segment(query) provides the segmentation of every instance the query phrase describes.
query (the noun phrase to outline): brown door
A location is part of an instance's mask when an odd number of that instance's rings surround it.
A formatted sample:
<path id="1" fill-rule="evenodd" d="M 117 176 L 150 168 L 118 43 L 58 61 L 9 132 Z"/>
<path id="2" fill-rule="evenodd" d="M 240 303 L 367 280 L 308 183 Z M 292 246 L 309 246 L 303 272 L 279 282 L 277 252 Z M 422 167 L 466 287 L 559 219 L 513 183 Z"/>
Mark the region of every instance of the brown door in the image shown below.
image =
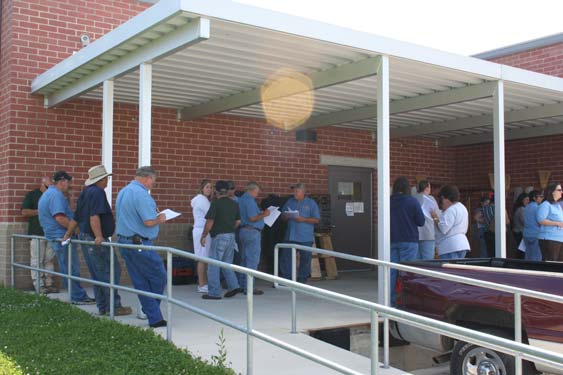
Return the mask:
<path id="1" fill-rule="evenodd" d="M 331 215 L 333 247 L 336 251 L 364 257 L 373 257 L 372 248 L 373 239 L 372 230 L 372 170 L 366 168 L 344 167 L 329 167 L 329 188 L 331 196 Z M 338 270 L 355 270 L 372 268 L 365 264 L 342 260 L 338 260 Z"/>

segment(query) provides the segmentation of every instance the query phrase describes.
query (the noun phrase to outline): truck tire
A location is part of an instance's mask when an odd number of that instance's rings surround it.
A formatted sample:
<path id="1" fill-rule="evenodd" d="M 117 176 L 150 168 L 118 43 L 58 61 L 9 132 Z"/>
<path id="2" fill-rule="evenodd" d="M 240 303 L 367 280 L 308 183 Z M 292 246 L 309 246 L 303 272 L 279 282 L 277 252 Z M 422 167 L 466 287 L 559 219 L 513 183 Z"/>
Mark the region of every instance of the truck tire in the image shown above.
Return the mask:
<path id="1" fill-rule="evenodd" d="M 452 352 L 450 368 L 450 375 L 471 375 L 475 374 L 498 375 L 515 375 L 515 362 L 512 356 L 473 344 L 461 341 L 457 341 Z M 533 364 L 527 361 L 523 361 L 522 366 L 522 375 L 533 375 L 535 372 Z M 482 332 L 501 337 L 510 338 L 508 334 L 501 330 L 490 329 Z"/>

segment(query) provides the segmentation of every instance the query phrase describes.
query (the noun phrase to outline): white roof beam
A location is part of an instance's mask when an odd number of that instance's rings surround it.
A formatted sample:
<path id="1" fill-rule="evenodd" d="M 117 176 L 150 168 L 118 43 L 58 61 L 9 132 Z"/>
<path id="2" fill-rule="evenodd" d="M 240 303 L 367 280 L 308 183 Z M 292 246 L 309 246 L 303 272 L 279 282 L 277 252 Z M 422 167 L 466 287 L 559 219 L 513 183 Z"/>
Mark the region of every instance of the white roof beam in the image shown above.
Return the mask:
<path id="1" fill-rule="evenodd" d="M 549 125 L 508 130 L 505 131 L 505 141 L 555 135 L 559 135 L 563 134 L 563 123 L 553 124 Z M 488 132 L 487 133 L 454 137 L 440 141 L 441 146 L 449 147 L 485 143 L 493 143 L 493 134 Z"/>
<path id="2" fill-rule="evenodd" d="M 210 20 L 203 18 L 199 18 L 156 40 L 145 45 L 126 55 L 112 63 L 94 71 L 64 88 L 52 94 L 45 97 L 45 106 L 52 107 L 74 97 L 99 85 L 109 79 L 113 79 L 138 68 L 140 64 L 147 62 L 154 62 L 178 50 L 197 43 L 204 40 L 208 39 L 210 35 Z"/>
<path id="3" fill-rule="evenodd" d="M 481 84 L 462 87 L 430 94 L 425 94 L 406 99 L 396 100 L 390 103 L 390 115 L 395 114 L 436 107 L 468 101 L 476 100 L 492 96 L 496 83 L 494 82 L 486 82 Z M 377 105 L 372 105 L 348 110 L 340 111 L 312 117 L 298 129 L 308 129 L 354 121 L 359 121 L 373 118 L 377 116 Z"/>
<path id="4" fill-rule="evenodd" d="M 394 129 L 391 134 L 393 138 L 416 136 L 472 128 L 477 128 L 493 124 L 493 114 L 486 114 L 488 115 L 477 116 L 442 122 L 423 125 L 418 125 L 406 128 Z M 533 120 L 537 119 L 563 116 L 563 103 L 554 104 L 519 110 L 505 112 L 505 123 L 509 123 Z"/>
<path id="5" fill-rule="evenodd" d="M 310 74 L 309 77 L 312 82 L 312 89 L 318 89 L 371 76 L 376 75 L 380 57 L 376 56 L 356 62 L 346 64 L 330 69 Z M 208 115 L 232 110 L 251 105 L 257 104 L 261 102 L 261 87 L 245 92 L 233 95 L 196 106 L 183 108 L 179 111 L 181 120 L 191 120 Z M 271 100 L 282 98 L 284 94 L 276 97 L 271 98 Z M 291 95 L 299 93 L 296 92 Z"/>

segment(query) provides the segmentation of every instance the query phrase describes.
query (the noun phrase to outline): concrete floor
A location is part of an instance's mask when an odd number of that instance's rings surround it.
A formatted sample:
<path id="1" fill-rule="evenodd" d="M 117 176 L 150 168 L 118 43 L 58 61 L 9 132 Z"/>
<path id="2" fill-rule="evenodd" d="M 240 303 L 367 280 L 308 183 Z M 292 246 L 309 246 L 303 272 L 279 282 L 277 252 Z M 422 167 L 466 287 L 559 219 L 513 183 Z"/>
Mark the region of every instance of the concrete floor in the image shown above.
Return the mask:
<path id="1" fill-rule="evenodd" d="M 265 282 L 257 281 L 257 286 L 266 293 L 261 296 L 256 296 L 254 302 L 254 329 L 295 346 L 331 360 L 341 365 L 365 374 L 370 373 L 370 362 L 368 358 L 317 340 L 306 334 L 308 330 L 369 323 L 369 313 L 355 308 L 304 295 L 297 295 L 297 320 L 298 334 L 290 334 L 291 295 L 287 289 L 275 289 Z M 222 329 L 226 340 L 227 361 L 237 372 L 246 373 L 246 336 L 238 331 L 221 325 L 209 319 L 175 306 L 174 305 L 172 323 L 173 341 L 177 346 L 186 348 L 195 355 L 207 359 L 217 354 L 217 342 Z M 339 373 L 294 354 L 254 338 L 254 374 L 335 374 Z M 194 285 L 174 285 L 173 294 L 175 298 L 230 320 L 237 324 L 244 325 L 246 321 L 246 298 L 242 294 L 230 299 L 215 301 L 202 300 Z M 338 280 L 310 282 L 313 286 L 372 301 L 377 300 L 377 275 L 373 272 L 355 272 L 353 273 L 341 273 Z M 147 327 L 147 320 L 140 320 L 134 315 L 123 317 L 116 319 L 125 324 Z M 121 293 L 123 304 L 137 309 L 137 297 L 128 293 Z M 407 374 L 404 370 L 391 369 L 380 369 L 379 373 L 384 375 Z M 431 372 L 412 372 L 419 374 L 439 374 L 438 368 L 433 368 Z M 95 306 L 79 306 L 84 310 L 95 313 Z M 157 328 L 156 332 L 165 336 L 166 328 Z M 66 301 L 66 294 L 51 295 Z M 162 311 L 166 315 L 166 303 L 162 304 Z"/>

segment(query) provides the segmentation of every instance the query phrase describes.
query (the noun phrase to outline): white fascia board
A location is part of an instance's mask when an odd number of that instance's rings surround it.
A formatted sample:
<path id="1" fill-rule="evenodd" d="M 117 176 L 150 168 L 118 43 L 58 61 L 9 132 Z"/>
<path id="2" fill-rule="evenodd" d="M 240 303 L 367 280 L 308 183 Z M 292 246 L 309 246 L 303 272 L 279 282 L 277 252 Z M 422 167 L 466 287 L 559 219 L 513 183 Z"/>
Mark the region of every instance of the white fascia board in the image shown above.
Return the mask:
<path id="1" fill-rule="evenodd" d="M 562 92 L 561 101 L 563 101 L 563 79 L 559 77 L 533 72 L 523 69 L 505 65 L 502 65 L 502 80 L 510 82 L 525 84 L 534 87 L 539 87 L 559 92 Z"/>
<path id="2" fill-rule="evenodd" d="M 210 32 L 210 21 L 207 19 L 200 18 L 195 19 L 172 32 L 129 53 L 111 64 L 109 64 L 80 79 L 76 82 L 50 95 L 46 96 L 45 103 L 46 107 L 51 107 L 77 96 L 86 91 L 101 84 L 106 80 L 116 78 L 130 71 L 138 69 L 139 65 L 146 62 L 153 62 L 179 50 L 209 38 Z"/>
<path id="3" fill-rule="evenodd" d="M 83 48 L 37 77 L 32 81 L 31 88 L 31 92 L 35 93 L 58 79 L 116 47 L 126 42 L 139 34 L 182 11 L 179 0 L 168 0 L 159 2 L 95 41 L 91 44 Z"/>
<path id="4" fill-rule="evenodd" d="M 390 115 L 435 107 L 481 99 L 492 96 L 496 85 L 495 81 L 480 84 L 467 86 L 429 94 L 420 95 L 415 97 L 392 101 L 390 104 Z M 372 105 L 325 114 L 312 117 L 298 128 L 302 130 L 361 120 L 371 119 L 377 116 L 377 105 Z"/>
<path id="5" fill-rule="evenodd" d="M 303 91 L 311 89 L 319 89 L 371 76 L 376 75 L 379 63 L 381 57 L 377 56 L 354 62 L 338 66 L 334 68 L 312 73 L 308 76 L 312 84 L 312 88 L 304 87 Z M 242 93 L 233 95 L 191 107 L 185 107 L 179 111 L 181 120 L 190 120 L 212 114 L 222 112 L 260 103 L 262 101 L 261 94 L 261 88 L 260 87 Z M 288 95 L 283 94 L 270 98 L 271 101 Z M 292 92 L 291 95 L 297 94 L 300 92 Z"/>
<path id="6" fill-rule="evenodd" d="M 517 129 L 505 130 L 505 141 L 541 137 L 555 135 L 563 135 L 563 123 L 557 124 Z M 486 143 L 493 143 L 493 132 L 487 133 L 463 136 L 454 137 L 444 140 L 439 140 L 440 146 L 450 147 Z"/>

